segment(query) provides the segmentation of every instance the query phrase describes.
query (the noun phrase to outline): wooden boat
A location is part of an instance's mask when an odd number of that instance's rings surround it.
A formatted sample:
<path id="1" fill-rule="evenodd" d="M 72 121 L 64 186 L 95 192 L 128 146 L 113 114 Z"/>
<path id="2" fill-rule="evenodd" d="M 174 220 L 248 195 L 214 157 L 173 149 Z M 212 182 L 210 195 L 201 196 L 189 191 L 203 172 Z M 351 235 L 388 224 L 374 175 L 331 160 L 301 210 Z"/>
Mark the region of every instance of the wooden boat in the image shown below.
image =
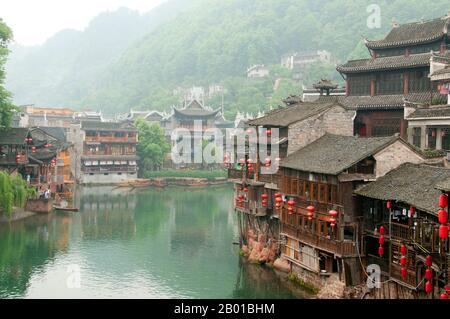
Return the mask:
<path id="1" fill-rule="evenodd" d="M 147 187 L 152 185 L 152 181 L 150 180 L 145 179 L 141 179 L 139 180 L 135 180 L 124 182 L 118 184 L 118 187 L 123 187 L 134 188 Z"/>
<path id="2" fill-rule="evenodd" d="M 78 208 L 74 207 L 63 207 L 54 205 L 53 208 L 58 211 L 76 212 L 80 211 L 79 210 Z"/>

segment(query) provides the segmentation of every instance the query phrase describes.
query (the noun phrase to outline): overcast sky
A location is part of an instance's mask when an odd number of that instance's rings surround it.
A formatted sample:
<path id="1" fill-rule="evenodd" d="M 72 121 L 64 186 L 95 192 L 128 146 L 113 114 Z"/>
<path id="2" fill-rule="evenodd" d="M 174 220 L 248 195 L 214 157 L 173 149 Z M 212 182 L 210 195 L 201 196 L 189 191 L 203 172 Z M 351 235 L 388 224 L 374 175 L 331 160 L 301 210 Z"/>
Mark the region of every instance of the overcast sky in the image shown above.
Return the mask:
<path id="1" fill-rule="evenodd" d="M 121 7 L 126 7 L 137 10 L 141 12 L 147 12 L 157 5 L 166 0 L 0 0 L 0 16 L 13 30 L 14 36 L 14 40 L 18 43 L 25 45 L 31 45 L 42 44 L 47 39 L 59 31 L 68 28 L 80 30 L 84 29 L 92 18 L 102 12 L 115 10 Z"/>

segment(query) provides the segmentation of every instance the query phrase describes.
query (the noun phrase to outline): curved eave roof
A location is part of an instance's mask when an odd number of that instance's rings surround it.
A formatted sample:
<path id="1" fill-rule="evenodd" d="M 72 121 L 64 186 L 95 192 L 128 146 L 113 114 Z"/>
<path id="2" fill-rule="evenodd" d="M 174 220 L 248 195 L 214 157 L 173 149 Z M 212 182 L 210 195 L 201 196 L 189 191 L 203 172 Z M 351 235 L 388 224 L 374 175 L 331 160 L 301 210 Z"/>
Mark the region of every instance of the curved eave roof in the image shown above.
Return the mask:
<path id="1" fill-rule="evenodd" d="M 190 109 L 182 110 L 174 108 L 174 114 L 177 115 L 181 115 L 185 117 L 209 117 L 216 116 L 220 111 L 220 109 L 214 110 L 215 111 L 201 110 L 200 109 L 198 110 Z"/>
<path id="2" fill-rule="evenodd" d="M 417 54 L 408 56 L 402 56 L 384 57 L 372 59 L 353 60 L 348 62 L 345 64 L 337 66 L 337 71 L 347 74 L 348 73 L 358 73 L 376 71 L 391 70 L 407 68 L 424 67 L 430 66 L 431 53 L 425 53 L 421 54 Z"/>

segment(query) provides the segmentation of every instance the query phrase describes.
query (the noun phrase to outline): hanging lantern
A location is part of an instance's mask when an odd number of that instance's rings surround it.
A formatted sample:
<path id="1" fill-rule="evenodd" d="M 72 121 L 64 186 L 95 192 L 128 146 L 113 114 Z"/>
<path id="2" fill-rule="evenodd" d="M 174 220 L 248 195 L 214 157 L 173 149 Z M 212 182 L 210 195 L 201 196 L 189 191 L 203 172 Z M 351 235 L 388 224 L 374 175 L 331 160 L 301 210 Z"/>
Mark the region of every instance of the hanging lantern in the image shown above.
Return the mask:
<path id="1" fill-rule="evenodd" d="M 271 165 L 271 159 L 270 158 L 266 158 L 265 161 L 265 165 L 266 167 L 270 167 Z"/>
<path id="2" fill-rule="evenodd" d="M 248 193 L 248 191 L 249 191 L 247 187 L 244 187 L 243 190 L 243 192 Z"/>
<path id="3" fill-rule="evenodd" d="M 431 269 L 427 269 L 426 268 L 425 277 L 427 281 L 431 281 L 433 278 L 433 270 Z"/>
<path id="4" fill-rule="evenodd" d="M 266 133 L 269 138 L 272 134 L 272 130 L 270 129 L 269 128 L 266 132 Z"/>
<path id="5" fill-rule="evenodd" d="M 34 146 L 33 145 L 31 149 L 33 154 L 36 153 L 36 147 Z"/>
<path id="6" fill-rule="evenodd" d="M 29 141 L 30 143 L 33 141 L 32 137 L 29 137 L 28 139 L 28 143 Z"/>
<path id="7" fill-rule="evenodd" d="M 265 199 L 262 200 L 262 205 L 263 207 L 267 207 L 267 200 Z"/>
<path id="8" fill-rule="evenodd" d="M 336 219 L 334 218 L 330 218 L 330 220 L 329 220 L 331 224 L 336 224 Z"/>
<path id="9" fill-rule="evenodd" d="M 384 253 L 384 247 L 382 246 L 380 246 L 378 250 L 378 253 L 380 257 L 383 257 Z"/>
<path id="10" fill-rule="evenodd" d="M 284 200 L 280 197 L 276 197 L 275 200 L 275 202 L 281 204 L 283 201 Z"/>
<path id="11" fill-rule="evenodd" d="M 400 259 L 400 264 L 403 268 L 404 267 L 407 265 L 407 260 L 406 256 L 402 256 Z"/>
<path id="12" fill-rule="evenodd" d="M 432 256 L 428 255 L 426 258 L 426 263 L 425 263 L 427 267 L 431 267 L 432 265 Z"/>
<path id="13" fill-rule="evenodd" d="M 444 224 L 447 223 L 448 219 L 448 215 L 447 211 L 446 211 L 442 209 L 440 211 L 439 209 L 438 216 L 439 222 L 440 224 Z"/>
<path id="14" fill-rule="evenodd" d="M 280 193 L 275 193 L 274 197 L 275 195 L 275 199 L 276 198 L 282 197 L 282 194 Z"/>
<path id="15" fill-rule="evenodd" d="M 407 249 L 406 245 L 402 245 L 400 249 L 401 255 L 406 255 L 407 253 Z"/>
<path id="16" fill-rule="evenodd" d="M 448 294 L 446 293 L 442 293 L 440 297 L 441 300 L 448 300 L 449 298 Z"/>
<path id="17" fill-rule="evenodd" d="M 263 193 L 261 196 L 261 197 L 263 200 L 267 200 L 268 196 L 266 193 Z"/>
<path id="18" fill-rule="evenodd" d="M 294 210 L 295 209 L 291 206 L 289 206 L 288 209 L 289 214 L 292 214 Z"/>
<path id="19" fill-rule="evenodd" d="M 380 245 L 384 245 L 385 243 L 385 238 L 382 234 L 379 239 L 379 243 Z"/>
<path id="20" fill-rule="evenodd" d="M 441 194 L 439 198 L 439 207 L 444 209 L 448 207 L 448 196 L 445 194 Z"/>
<path id="21" fill-rule="evenodd" d="M 281 204 L 280 203 L 276 203 L 275 206 L 276 209 L 280 209 L 281 208 Z"/>
<path id="22" fill-rule="evenodd" d="M 295 205 L 295 201 L 292 199 L 290 199 L 287 204 L 290 206 L 294 206 Z"/>
<path id="23" fill-rule="evenodd" d="M 401 268 L 401 275 L 404 280 L 406 280 L 407 276 L 407 269 L 405 268 Z"/>
<path id="24" fill-rule="evenodd" d="M 439 228 L 439 236 L 441 240 L 445 240 L 446 239 L 449 237 L 449 226 L 445 225 L 441 225 Z"/>
<path id="25" fill-rule="evenodd" d="M 385 229 L 384 226 L 380 226 L 379 232 L 381 236 L 382 234 L 384 237 L 385 233 Z"/>
<path id="26" fill-rule="evenodd" d="M 330 210 L 329 213 L 330 216 L 335 217 L 339 214 L 338 213 L 336 210 Z"/>
<path id="27" fill-rule="evenodd" d="M 392 202 L 391 201 L 387 201 L 386 205 L 387 209 L 392 209 Z"/>
<path id="28" fill-rule="evenodd" d="M 432 283 L 429 281 L 427 281 L 425 285 L 425 292 L 428 294 L 432 293 L 433 287 L 432 288 Z"/>
<path id="29" fill-rule="evenodd" d="M 336 225 L 335 223 L 331 223 L 330 225 L 333 229 Z"/>
<path id="30" fill-rule="evenodd" d="M 315 212 L 315 207 L 313 206 L 308 206 L 307 209 L 308 212 L 313 213 Z"/>
<path id="31" fill-rule="evenodd" d="M 411 206 L 409 210 L 411 218 L 412 217 L 416 216 L 415 215 L 415 211 L 416 211 L 415 207 Z"/>

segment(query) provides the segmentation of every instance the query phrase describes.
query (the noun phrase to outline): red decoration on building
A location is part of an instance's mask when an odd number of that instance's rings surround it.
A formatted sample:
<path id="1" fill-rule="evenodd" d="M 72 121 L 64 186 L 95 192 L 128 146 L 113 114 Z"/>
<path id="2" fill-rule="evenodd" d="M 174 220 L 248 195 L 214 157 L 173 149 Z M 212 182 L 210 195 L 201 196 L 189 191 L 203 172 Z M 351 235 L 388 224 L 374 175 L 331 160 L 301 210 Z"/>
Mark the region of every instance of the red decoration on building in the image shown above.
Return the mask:
<path id="1" fill-rule="evenodd" d="M 263 193 L 261 196 L 261 197 L 263 200 L 267 200 L 268 196 L 266 193 Z"/>
<path id="2" fill-rule="evenodd" d="M 336 210 L 330 210 L 329 213 L 330 216 L 335 217 L 339 214 L 338 213 Z"/>
<path id="3" fill-rule="evenodd" d="M 431 281 L 433 278 L 433 270 L 429 268 L 427 270 L 426 268 L 425 277 L 427 281 Z"/>
<path id="4" fill-rule="evenodd" d="M 407 276 L 407 269 L 405 268 L 401 268 L 401 275 L 404 280 L 406 280 Z"/>
<path id="5" fill-rule="evenodd" d="M 441 300 L 448 300 L 449 298 L 448 294 L 446 293 L 442 293 L 440 297 Z"/>
<path id="6" fill-rule="evenodd" d="M 446 224 L 448 221 L 448 215 L 447 211 L 446 211 L 442 209 L 440 211 L 439 209 L 438 215 L 439 223 L 442 224 Z"/>
<path id="7" fill-rule="evenodd" d="M 378 250 L 378 253 L 380 257 L 383 257 L 384 253 L 384 247 L 382 246 L 380 246 Z"/>
<path id="8" fill-rule="evenodd" d="M 392 202 L 391 201 L 387 201 L 386 205 L 387 209 L 392 209 Z"/>
<path id="9" fill-rule="evenodd" d="M 308 212 L 313 213 L 315 212 L 315 207 L 313 206 L 308 206 L 307 209 Z"/>
<path id="10" fill-rule="evenodd" d="M 444 209 L 448 207 L 448 196 L 445 194 L 441 194 L 439 198 L 439 207 L 443 209 Z"/>
<path id="11" fill-rule="evenodd" d="M 407 258 L 406 256 L 402 256 L 400 259 L 400 265 L 404 267 L 407 265 Z"/>
<path id="12" fill-rule="evenodd" d="M 271 159 L 270 158 L 266 158 L 265 161 L 265 165 L 266 167 L 270 167 L 271 165 Z"/>
<path id="13" fill-rule="evenodd" d="M 407 253 L 407 247 L 404 245 L 402 245 L 400 249 L 401 255 L 406 255 Z"/>
<path id="14" fill-rule="evenodd" d="M 449 236 L 449 226 L 445 225 L 440 225 L 439 230 L 439 236 L 441 240 L 444 240 L 448 238 Z"/>
<path id="15" fill-rule="evenodd" d="M 272 134 L 272 130 L 270 129 L 269 128 L 266 132 L 266 133 L 269 138 Z"/>
<path id="16" fill-rule="evenodd" d="M 428 255 L 426 258 L 426 263 L 425 263 L 427 267 L 431 267 L 432 265 L 432 256 Z"/>
<path id="17" fill-rule="evenodd" d="M 385 235 L 385 230 L 384 226 L 380 226 L 380 227 L 379 231 L 380 235 Z"/>
<path id="18" fill-rule="evenodd" d="M 415 216 L 416 208 L 412 206 L 411 206 L 409 210 L 411 218 L 412 217 L 414 217 Z"/>
<path id="19" fill-rule="evenodd" d="M 385 238 L 382 234 L 379 239 L 379 243 L 382 247 L 385 243 Z"/>
<path id="20" fill-rule="evenodd" d="M 428 294 L 432 293 L 433 287 L 431 282 L 429 281 L 427 281 L 425 285 L 425 292 Z"/>

